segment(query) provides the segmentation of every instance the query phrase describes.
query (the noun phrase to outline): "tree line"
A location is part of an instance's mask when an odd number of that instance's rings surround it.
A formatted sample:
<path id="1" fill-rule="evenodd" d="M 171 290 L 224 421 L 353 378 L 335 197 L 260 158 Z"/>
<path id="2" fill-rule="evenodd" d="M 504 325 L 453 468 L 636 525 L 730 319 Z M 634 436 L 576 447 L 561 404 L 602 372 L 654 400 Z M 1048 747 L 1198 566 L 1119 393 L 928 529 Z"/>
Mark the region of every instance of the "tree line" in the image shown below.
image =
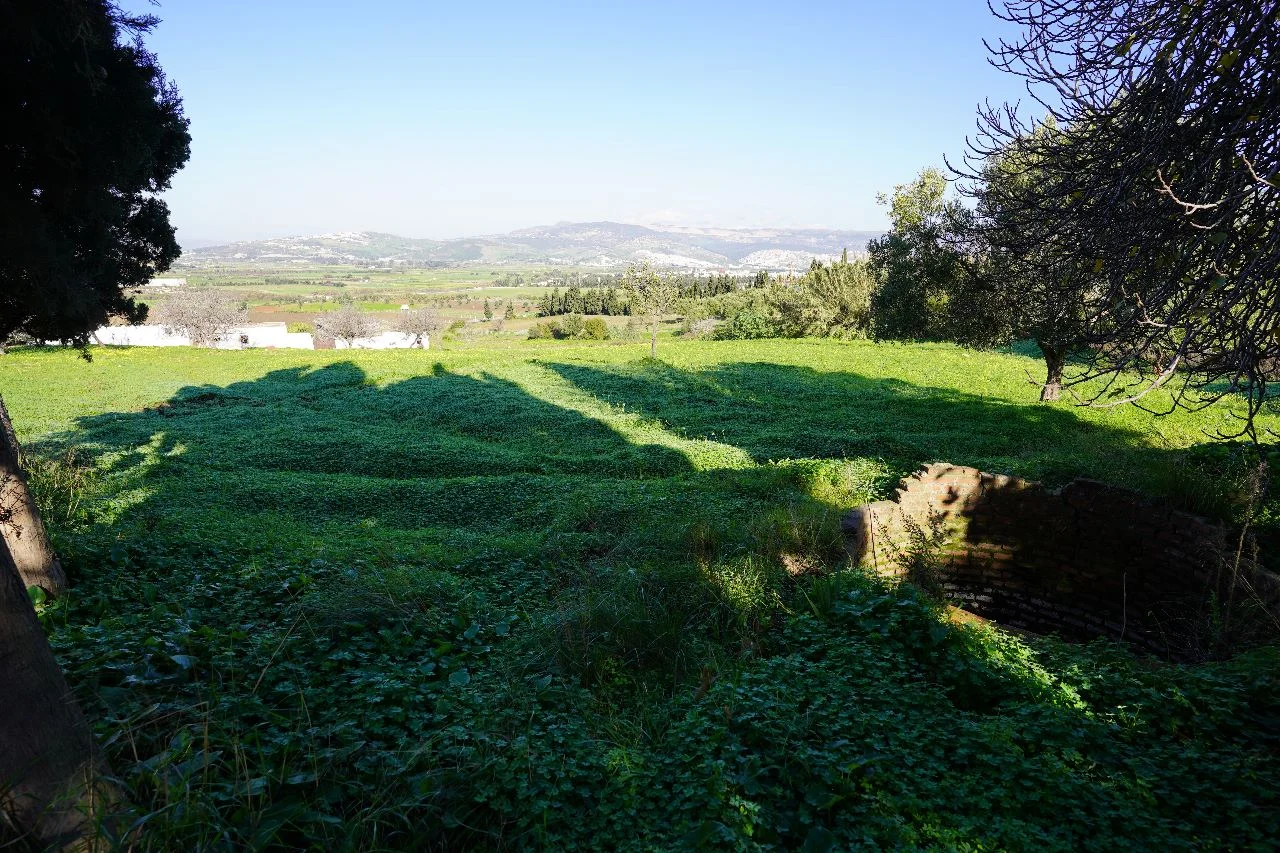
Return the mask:
<path id="1" fill-rule="evenodd" d="M 538 316 L 545 317 L 575 314 L 615 316 L 629 316 L 633 313 L 628 295 L 629 272 L 615 279 L 592 273 L 592 279 L 605 280 L 602 284 L 583 286 L 574 281 L 562 292 L 557 286 L 538 300 L 537 307 Z M 749 278 L 722 273 L 700 276 L 685 274 L 662 275 L 675 289 L 678 299 L 692 300 L 707 299 L 748 289 L 768 286 L 769 278 L 767 272 L 761 271 Z M 632 265 L 631 270 L 638 269 L 638 265 Z"/>

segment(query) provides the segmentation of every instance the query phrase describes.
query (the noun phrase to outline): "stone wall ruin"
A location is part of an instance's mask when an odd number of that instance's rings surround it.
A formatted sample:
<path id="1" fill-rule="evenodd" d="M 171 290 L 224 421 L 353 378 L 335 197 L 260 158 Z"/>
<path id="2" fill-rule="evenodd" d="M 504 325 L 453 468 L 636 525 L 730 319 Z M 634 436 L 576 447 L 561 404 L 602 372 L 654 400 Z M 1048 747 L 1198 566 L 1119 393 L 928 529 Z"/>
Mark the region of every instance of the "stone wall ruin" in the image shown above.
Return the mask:
<path id="1" fill-rule="evenodd" d="M 1216 625 L 1213 642 L 1221 645 L 1224 630 L 1242 635 L 1273 631 L 1280 622 L 1280 578 L 1252 562 L 1235 560 L 1236 544 L 1225 528 L 1125 489 L 1082 478 L 1054 491 L 1032 482 L 945 463 L 934 463 L 902 481 L 895 498 L 854 508 L 844 519 L 845 537 L 854 560 L 882 576 L 900 578 L 913 572 L 912 545 L 937 532 L 938 581 L 950 602 L 971 613 L 1013 628 L 1081 641 L 1103 636 L 1123 640 L 1137 649 L 1173 659 L 1205 657 L 1206 629 Z"/>

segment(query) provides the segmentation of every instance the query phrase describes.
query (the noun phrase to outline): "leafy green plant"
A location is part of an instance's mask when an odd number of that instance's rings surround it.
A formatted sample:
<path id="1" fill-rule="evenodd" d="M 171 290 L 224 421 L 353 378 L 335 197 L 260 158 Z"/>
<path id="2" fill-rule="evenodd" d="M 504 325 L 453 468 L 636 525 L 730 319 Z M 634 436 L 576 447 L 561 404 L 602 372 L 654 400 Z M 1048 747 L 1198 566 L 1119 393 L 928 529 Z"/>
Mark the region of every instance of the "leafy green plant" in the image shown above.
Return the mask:
<path id="1" fill-rule="evenodd" d="M 726 322 L 716 327 L 714 333 L 714 337 L 719 340 L 745 340 L 778 337 L 778 329 L 764 313 L 752 307 L 748 307 L 738 312 Z"/>
<path id="2" fill-rule="evenodd" d="M 0 385 L 27 447 L 77 447 L 74 466 L 85 478 L 74 513 L 49 512 L 51 532 L 76 582 L 66 599 L 41 605 L 51 643 L 129 795 L 135 849 L 722 849 L 1111 849 L 1267 846 L 1280 830 L 1269 801 L 1280 782 L 1275 648 L 1191 667 L 1151 662 L 1106 642 L 1082 647 L 951 625 L 928 595 L 848 568 L 838 519 L 928 459 L 943 458 L 1032 477 L 1094 476 L 1149 487 L 1160 464 L 1200 441 L 1208 413 L 1153 421 L 1140 412 L 1062 411 L 1039 406 L 1021 375 L 1029 358 L 942 346 L 825 341 L 673 342 L 661 363 L 639 358 L 639 346 L 521 346 L 487 337 L 436 353 L 101 351 L 87 369 L 71 353 L 30 348 L 0 358 Z M 1266 531 L 1274 504 L 1264 495 L 1253 528 Z"/>
<path id="3" fill-rule="evenodd" d="M 895 561 L 905 570 L 905 579 L 932 599 L 938 601 L 945 601 L 945 548 L 952 533 L 946 528 L 945 519 L 942 513 L 933 510 L 927 520 L 927 527 L 909 516 L 902 519 L 907 541 L 900 546 L 896 546 Z"/>
<path id="4" fill-rule="evenodd" d="M 22 461 L 34 499 L 42 517 L 50 528 L 57 531 L 70 531 L 81 527 L 89 521 L 86 501 L 92 497 L 100 479 L 92 460 L 79 448 L 72 446 L 50 455 L 37 451 L 25 453 Z"/>

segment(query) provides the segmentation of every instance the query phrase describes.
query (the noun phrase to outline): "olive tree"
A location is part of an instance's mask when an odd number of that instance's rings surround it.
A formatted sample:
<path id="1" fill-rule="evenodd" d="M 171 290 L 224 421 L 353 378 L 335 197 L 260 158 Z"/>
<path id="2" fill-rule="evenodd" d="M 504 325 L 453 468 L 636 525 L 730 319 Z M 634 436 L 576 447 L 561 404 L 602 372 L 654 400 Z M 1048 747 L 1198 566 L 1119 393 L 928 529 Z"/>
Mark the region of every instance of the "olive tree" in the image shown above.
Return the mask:
<path id="1" fill-rule="evenodd" d="M 967 344 L 993 346 L 1027 338 L 1035 342 L 1046 363 L 1045 381 L 1041 384 L 1041 401 L 1052 401 L 1060 398 L 1068 357 L 1085 354 L 1086 316 L 1100 308 L 1105 297 L 1105 284 L 1078 252 L 1076 235 L 1069 229 L 1048 226 L 1043 220 L 1025 220 L 1018 202 L 1025 194 L 1038 192 L 1047 176 L 1036 155 L 1034 140 L 1017 139 L 989 156 L 981 167 L 980 180 L 968 189 L 977 204 L 961 218 L 953 242 L 960 250 L 962 274 L 952 302 L 953 338 Z M 1051 121 L 1035 131 L 1036 136 L 1055 132 Z"/>
<path id="2" fill-rule="evenodd" d="M 651 332 L 651 357 L 656 357 L 658 327 L 662 316 L 672 310 L 679 296 L 679 288 L 677 283 L 669 277 L 660 276 L 648 262 L 629 265 L 623 279 L 623 286 L 627 291 L 632 311 L 648 318 Z"/>

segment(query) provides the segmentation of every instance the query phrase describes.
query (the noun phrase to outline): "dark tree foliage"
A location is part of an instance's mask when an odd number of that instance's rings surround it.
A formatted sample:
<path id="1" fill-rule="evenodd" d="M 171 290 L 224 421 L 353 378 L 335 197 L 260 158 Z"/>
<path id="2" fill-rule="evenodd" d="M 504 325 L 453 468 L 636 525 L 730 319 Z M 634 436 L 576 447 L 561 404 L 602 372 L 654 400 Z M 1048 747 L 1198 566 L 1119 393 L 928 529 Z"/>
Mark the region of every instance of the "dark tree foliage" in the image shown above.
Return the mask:
<path id="1" fill-rule="evenodd" d="M 891 230 L 868 245 L 869 267 L 879 281 L 871 300 L 874 336 L 878 339 L 935 340 L 953 339 L 954 334 L 950 321 L 950 300 L 963 271 L 962 265 L 963 253 L 954 245 L 958 219 L 962 216 L 958 203 L 944 198 L 947 186 L 946 178 L 936 169 L 926 167 L 914 181 L 896 187 L 890 196 L 881 195 L 878 200 L 890 208 Z"/>
<path id="2" fill-rule="evenodd" d="M 1046 250 L 1039 243 L 1047 232 L 1064 235 L 1052 265 L 1082 265 L 1100 280 L 1080 327 L 1088 359 L 1065 383 L 1068 389 L 1101 377 L 1079 393 L 1092 404 L 1146 403 L 1145 393 L 1164 384 L 1172 390 L 1172 405 L 1204 406 L 1228 394 L 1240 394 L 1250 405 L 1237 433 L 1255 436 L 1253 416 L 1271 401 L 1280 363 L 1280 58 L 1280 5 L 1272 0 L 1007 0 L 997 16 L 1022 28 L 1020 38 L 991 47 L 994 65 L 1024 78 L 1029 92 L 1054 122 L 1050 133 L 1009 105 L 982 109 L 964 176 L 981 183 L 981 164 L 1014 144 L 1042 175 L 1032 184 L 1009 182 L 1018 189 L 996 203 L 1022 225 L 1006 248 L 1023 257 Z M 1062 299 L 1079 299 L 1079 278 L 1062 277 Z"/>
<path id="3" fill-rule="evenodd" d="M 949 310 L 954 339 L 973 346 L 994 346 L 1031 338 L 1039 348 L 1046 362 L 1046 377 L 1041 387 L 1041 400 L 1059 399 L 1067 358 L 1081 346 L 1085 331 L 1085 317 L 1106 288 L 1101 276 L 1093 272 L 1092 263 L 1080 257 L 1074 235 L 1044 217 L 1024 218 L 1022 200 L 1028 193 L 1038 193 L 1046 177 L 1038 162 L 1024 151 L 1022 138 L 984 160 L 980 173 L 981 180 L 970 190 L 977 204 L 954 219 L 954 232 L 947 237 L 958 250 L 963 275 L 958 279 Z M 1052 124 L 1039 129 L 1037 133 L 1053 132 Z"/>
<path id="4" fill-rule="evenodd" d="M 180 254 L 166 205 L 154 195 L 167 188 L 173 175 L 188 159 L 190 138 L 179 95 L 140 40 L 157 22 L 154 18 L 127 15 L 107 0 L 0 0 L 0 247 L 0 341 L 19 330 L 38 338 L 87 342 L 87 333 L 114 314 L 141 321 L 146 310 L 123 292 L 167 268 Z"/>

